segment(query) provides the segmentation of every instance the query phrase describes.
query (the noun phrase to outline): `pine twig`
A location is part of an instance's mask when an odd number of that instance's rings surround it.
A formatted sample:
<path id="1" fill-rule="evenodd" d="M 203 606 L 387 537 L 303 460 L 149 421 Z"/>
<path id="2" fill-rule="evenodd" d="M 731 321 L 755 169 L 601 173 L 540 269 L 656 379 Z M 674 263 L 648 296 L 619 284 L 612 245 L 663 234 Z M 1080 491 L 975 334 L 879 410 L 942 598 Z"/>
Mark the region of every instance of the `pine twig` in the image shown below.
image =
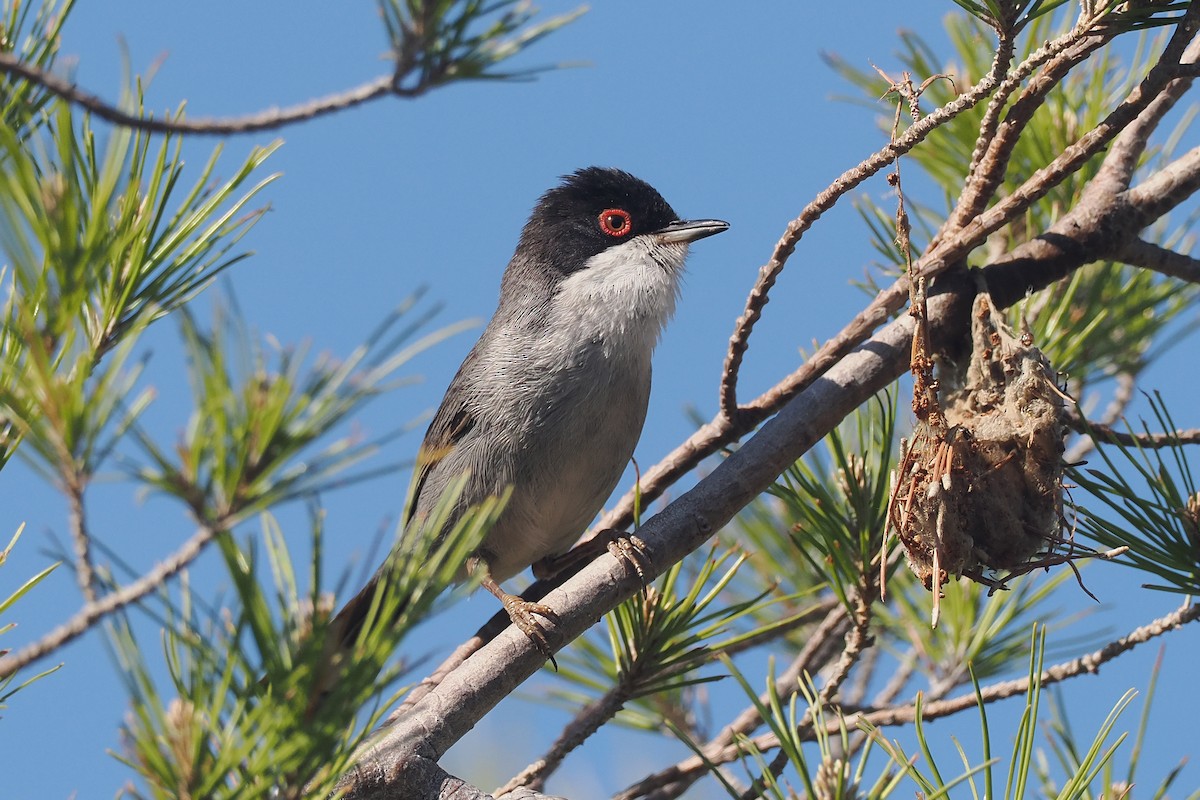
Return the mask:
<path id="1" fill-rule="evenodd" d="M 1070 411 L 1065 422 L 1074 430 L 1080 433 L 1094 435 L 1098 440 L 1111 442 L 1128 447 L 1139 447 L 1149 449 L 1158 449 L 1187 444 L 1200 444 L 1200 428 L 1182 429 L 1170 432 L 1140 434 L 1117 430 L 1110 425 L 1086 420 L 1076 412 Z"/>
<path id="2" fill-rule="evenodd" d="M 96 604 L 97 598 L 95 571 L 91 555 L 91 538 L 88 529 L 84 500 L 84 479 L 80 476 L 73 476 L 66 486 L 69 508 L 69 525 L 75 553 L 75 570 L 78 583 L 86 604 L 91 605 Z"/>
<path id="3" fill-rule="evenodd" d="M 169 117 L 157 118 L 124 110 L 79 87 L 74 83 L 39 67 L 26 63 L 11 53 L 0 52 L 0 70 L 33 83 L 100 118 L 119 126 L 155 133 L 170 133 L 212 135 L 240 134 L 273 130 L 347 109 L 390 95 L 409 97 L 419 96 L 431 87 L 421 85 L 401 91 L 394 85 L 395 75 L 383 75 L 350 89 L 283 108 L 274 108 L 243 116 L 198 118 L 189 120 Z"/>
<path id="4" fill-rule="evenodd" d="M 1200 284 L 1200 259 L 1183 254 L 1146 241 L 1139 238 L 1128 243 L 1116 253 L 1116 259 L 1124 263 L 1196 284 Z"/>
<path id="5" fill-rule="evenodd" d="M 159 587 L 191 563 L 223 529 L 205 524 L 199 528 L 178 550 L 135 581 L 92 602 L 88 602 L 72 617 L 57 628 L 13 654 L 0 659 L 0 679 L 6 678 L 21 669 L 47 656 L 85 633 L 105 617 L 136 602 Z"/>
<path id="6" fill-rule="evenodd" d="M 971 168 L 959 199 L 939 234 L 934 239 L 935 243 L 948 233 L 958 230 L 981 213 L 1002 183 L 1012 153 L 1021 136 L 1048 93 L 1066 77 L 1071 70 L 1114 35 L 1102 36 L 1092 33 L 1092 25 L 1083 20 L 1075 28 L 1041 48 L 1023 62 L 1004 84 L 995 99 L 1010 96 L 1026 77 L 1034 76 L 1009 109 L 1002 122 L 998 122 L 991 131 L 982 126 L 975 152 L 982 150 L 977 161 L 973 156 Z M 985 145 L 983 137 L 990 133 Z"/>

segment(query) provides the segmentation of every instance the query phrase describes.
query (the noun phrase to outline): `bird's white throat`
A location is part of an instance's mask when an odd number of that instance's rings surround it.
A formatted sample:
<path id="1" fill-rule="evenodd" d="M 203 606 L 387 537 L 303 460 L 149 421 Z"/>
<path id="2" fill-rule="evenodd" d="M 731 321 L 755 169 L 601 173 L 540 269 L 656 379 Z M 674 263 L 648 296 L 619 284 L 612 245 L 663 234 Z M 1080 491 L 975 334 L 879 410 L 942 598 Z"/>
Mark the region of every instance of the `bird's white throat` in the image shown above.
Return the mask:
<path id="1" fill-rule="evenodd" d="M 674 312 L 688 246 L 684 244 L 661 244 L 651 235 L 643 235 L 607 249 L 589 259 L 584 267 L 563 280 L 552 302 L 550 331 L 575 330 L 582 337 L 601 344 L 606 356 L 629 355 L 648 356 L 653 350 L 665 326 Z"/>

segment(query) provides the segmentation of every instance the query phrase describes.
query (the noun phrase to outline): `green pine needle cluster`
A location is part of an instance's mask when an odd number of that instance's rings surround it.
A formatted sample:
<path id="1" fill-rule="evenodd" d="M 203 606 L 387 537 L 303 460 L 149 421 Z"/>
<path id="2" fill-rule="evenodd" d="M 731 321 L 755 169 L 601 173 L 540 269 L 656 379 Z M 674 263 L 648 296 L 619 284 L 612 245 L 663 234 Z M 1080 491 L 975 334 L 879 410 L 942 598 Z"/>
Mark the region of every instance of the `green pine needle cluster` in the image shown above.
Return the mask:
<path id="1" fill-rule="evenodd" d="M 443 526 L 459 496 L 451 490 L 420 531 L 409 531 L 391 561 L 390 580 L 381 585 L 366 625 L 351 648 L 343 650 L 334 620 L 334 597 L 325 591 L 320 569 L 324 519 L 319 509 L 312 507 L 310 541 L 314 557 L 304 581 L 298 576 L 283 533 L 272 514 L 263 513 L 260 536 L 243 539 L 225 533 L 217 540 L 234 592 L 214 608 L 194 597 L 186 580 L 176 596 L 164 590 L 159 598 L 165 611 L 162 647 L 171 682 L 161 687 L 154 678 L 149 649 L 139 641 L 129 620 L 120 616 L 110 627 L 110 636 L 133 702 L 122 729 L 122 750 L 116 755 L 143 777 L 144 790 L 134 790 L 134 797 L 287 798 L 330 796 L 355 753 L 406 689 L 395 684 L 408 670 L 395 656 L 404 637 L 459 575 L 462 564 L 504 505 L 501 498 L 463 516 L 452 530 Z"/>
<path id="2" fill-rule="evenodd" d="M 0 620 L 11 613 L 13 606 L 60 566 L 62 562 L 53 562 L 26 580 L 9 593 L 7 597 L 0 598 Z M 5 708 L 5 702 L 20 690 L 60 668 L 61 663 L 18 681 L 16 674 L 0 678 L 0 711 Z M 19 540 L 24 529 L 23 524 L 13 535 L 9 542 L 0 553 L 0 568 L 4 567 L 13 549 Z M 0 622 L 0 636 L 11 632 L 16 622 Z M 0 657 L 7 655 L 11 651 L 0 646 Z"/>
<path id="3" fill-rule="evenodd" d="M 1096 435 L 1103 469 L 1081 464 L 1070 469 L 1070 477 L 1086 494 L 1079 493 L 1074 509 L 1080 532 L 1104 549 L 1127 548 L 1118 561 L 1146 573 L 1152 581 L 1145 587 L 1190 596 L 1200 595 L 1200 490 L 1191 469 L 1190 448 L 1180 441 L 1172 417 L 1157 392 L 1149 400 L 1157 431 L 1164 431 L 1164 446 L 1152 449 L 1135 439 L 1131 444 Z M 1139 433 L 1149 436 L 1153 430 L 1143 421 Z"/>

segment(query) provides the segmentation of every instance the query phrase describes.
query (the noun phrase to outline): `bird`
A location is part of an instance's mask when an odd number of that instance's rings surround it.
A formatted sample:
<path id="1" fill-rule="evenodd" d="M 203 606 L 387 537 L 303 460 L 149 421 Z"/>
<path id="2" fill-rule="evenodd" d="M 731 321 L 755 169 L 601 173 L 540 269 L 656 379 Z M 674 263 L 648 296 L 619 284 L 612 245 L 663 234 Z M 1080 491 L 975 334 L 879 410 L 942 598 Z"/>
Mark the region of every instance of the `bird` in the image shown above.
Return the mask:
<path id="1" fill-rule="evenodd" d="M 502 277 L 497 309 L 451 381 L 422 442 L 401 539 L 436 507 L 449 486 L 463 486 L 444 531 L 468 508 L 509 491 L 508 501 L 463 570 L 483 568 L 482 586 L 498 598 L 513 621 L 549 659 L 553 657 L 538 617 L 554 620 L 552 610 L 504 591 L 500 584 L 529 567 L 551 564 L 570 550 L 602 508 L 631 459 L 645 422 L 650 394 L 652 353 L 675 308 L 690 243 L 727 230 L 729 223 L 714 219 L 682 220 L 654 187 L 622 170 L 592 166 L 568 174 L 536 202 Z M 386 563 L 333 620 L 344 646 L 352 646 L 369 614 L 380 583 L 389 577 Z"/>

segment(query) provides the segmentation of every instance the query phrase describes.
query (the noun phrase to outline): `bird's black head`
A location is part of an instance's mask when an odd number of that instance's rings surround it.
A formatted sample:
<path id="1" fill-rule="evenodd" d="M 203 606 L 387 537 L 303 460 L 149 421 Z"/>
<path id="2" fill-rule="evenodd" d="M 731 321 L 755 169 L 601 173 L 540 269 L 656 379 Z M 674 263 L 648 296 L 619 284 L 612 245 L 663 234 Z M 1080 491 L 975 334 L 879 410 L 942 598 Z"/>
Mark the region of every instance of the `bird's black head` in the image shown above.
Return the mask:
<path id="1" fill-rule="evenodd" d="M 583 267 L 588 259 L 612 246 L 623 243 L 641 234 L 662 230 L 679 219 L 676 213 L 655 189 L 645 182 L 621 170 L 589 166 L 565 177 L 560 185 L 549 190 L 541 197 L 523 231 L 518 249 L 519 253 L 568 274 Z"/>
<path id="2" fill-rule="evenodd" d="M 655 188 L 633 176 L 617 169 L 589 167 L 564 177 L 561 184 L 549 190 L 539 200 L 525 226 L 501 284 L 502 308 L 535 308 L 567 278 L 597 269 L 602 280 L 621 280 L 620 266 L 655 265 L 677 281 L 690 242 L 726 230 L 728 224 L 718 220 L 681 221 Z"/>

